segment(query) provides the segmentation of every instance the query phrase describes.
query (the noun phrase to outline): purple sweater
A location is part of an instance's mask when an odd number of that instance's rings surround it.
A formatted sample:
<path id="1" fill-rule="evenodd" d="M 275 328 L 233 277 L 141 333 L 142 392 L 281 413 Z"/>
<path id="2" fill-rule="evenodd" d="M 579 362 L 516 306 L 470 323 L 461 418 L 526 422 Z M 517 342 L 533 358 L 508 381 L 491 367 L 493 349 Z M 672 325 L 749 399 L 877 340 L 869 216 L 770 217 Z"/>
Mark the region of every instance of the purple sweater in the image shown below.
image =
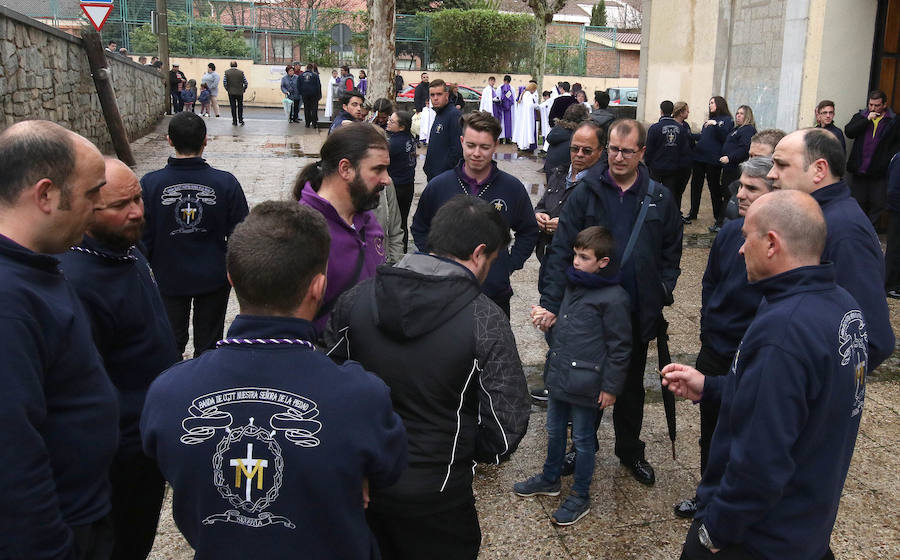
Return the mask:
<path id="1" fill-rule="evenodd" d="M 340 295 L 358 282 L 374 276 L 377 266 L 385 262 L 385 251 L 384 232 L 371 211 L 354 214 L 352 227 L 344 221 L 330 202 L 318 195 L 307 182 L 302 192 L 300 203 L 309 206 L 322 214 L 327 221 L 331 242 L 327 272 L 327 285 L 321 313 L 314 322 L 319 332 L 323 330 L 334 302 Z M 364 261 L 357 278 L 353 279 L 360 250 L 364 252 Z"/>

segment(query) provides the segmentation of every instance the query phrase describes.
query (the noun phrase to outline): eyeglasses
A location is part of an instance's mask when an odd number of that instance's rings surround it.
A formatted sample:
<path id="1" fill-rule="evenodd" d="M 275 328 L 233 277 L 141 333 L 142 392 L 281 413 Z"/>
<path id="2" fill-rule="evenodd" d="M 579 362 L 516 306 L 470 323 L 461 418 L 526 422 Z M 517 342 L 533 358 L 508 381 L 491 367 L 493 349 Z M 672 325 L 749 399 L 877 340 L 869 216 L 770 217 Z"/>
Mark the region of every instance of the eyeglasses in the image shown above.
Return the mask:
<path id="1" fill-rule="evenodd" d="M 587 156 L 591 156 L 595 149 L 588 147 L 577 146 L 571 145 L 569 151 L 573 154 L 577 154 L 580 152 Z"/>
<path id="2" fill-rule="evenodd" d="M 631 159 L 640 150 L 624 149 L 610 145 L 608 145 L 607 148 L 608 152 L 614 157 L 619 154 L 625 159 Z"/>

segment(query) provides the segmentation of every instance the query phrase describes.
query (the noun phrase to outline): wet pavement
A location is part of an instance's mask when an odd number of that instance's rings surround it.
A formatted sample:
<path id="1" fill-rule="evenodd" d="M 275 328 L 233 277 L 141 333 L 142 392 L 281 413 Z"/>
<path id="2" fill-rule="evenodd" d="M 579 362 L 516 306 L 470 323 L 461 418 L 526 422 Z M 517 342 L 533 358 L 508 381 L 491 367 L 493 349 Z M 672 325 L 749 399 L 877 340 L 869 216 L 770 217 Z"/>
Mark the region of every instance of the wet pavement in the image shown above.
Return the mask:
<path id="1" fill-rule="evenodd" d="M 546 446 L 544 408 L 533 406 L 528 433 L 510 461 L 502 465 L 477 468 L 475 488 L 483 538 L 480 559 L 676 559 L 689 523 L 672 516 L 672 504 L 692 495 L 699 478 L 699 408 L 684 400 L 677 403 L 678 426 L 677 457 L 672 459 L 656 373 L 656 346 L 651 344 L 645 381 L 647 389 L 643 434 L 648 459 L 656 469 L 657 481 L 651 488 L 637 483 L 615 457 L 612 447 L 614 440 L 611 415 L 605 415 L 599 434 L 600 445 L 592 488 L 592 510 L 587 517 L 571 527 L 559 528 L 548 521 L 560 502 L 558 497 L 519 498 L 510 492 L 512 484 L 541 470 Z M 896 481 L 900 466 L 900 353 L 896 352 L 870 379 L 861 429 L 831 543 L 838 560 L 900 559 L 900 487 Z M 282 111 L 247 108 L 244 127 L 232 127 L 226 106 L 221 118 L 207 118 L 209 140 L 205 156 L 210 165 L 236 174 L 251 206 L 267 199 L 289 199 L 294 180 L 301 167 L 316 160 L 327 131 L 304 128 L 304 124 L 289 124 Z M 713 222 L 706 192 L 699 219 L 685 228 L 685 245 L 674 305 L 665 311 L 670 325 L 670 348 L 674 360 L 692 364 L 699 349 L 700 282 L 713 236 L 705 230 Z M 536 286 L 538 264 L 534 256 L 513 277 L 512 324 L 530 385 L 538 386 L 546 347 L 542 333 L 529 326 L 529 306 L 539 301 Z M 520 178 L 536 203 L 543 189 L 542 161 L 532 155 L 518 154 L 513 145 L 499 147 L 498 167 Z M 132 143 L 138 176 L 163 166 L 172 149 L 165 142 L 166 118 L 154 132 Z M 172 521 L 168 495 L 151 559 L 191 559 L 192 553 Z M 424 186 L 424 150 L 420 150 L 414 205 Z M 900 332 L 900 302 L 889 299 L 894 332 Z M 238 312 L 232 295 L 227 320 L 228 324 Z M 564 478 L 563 497 L 572 480 Z"/>

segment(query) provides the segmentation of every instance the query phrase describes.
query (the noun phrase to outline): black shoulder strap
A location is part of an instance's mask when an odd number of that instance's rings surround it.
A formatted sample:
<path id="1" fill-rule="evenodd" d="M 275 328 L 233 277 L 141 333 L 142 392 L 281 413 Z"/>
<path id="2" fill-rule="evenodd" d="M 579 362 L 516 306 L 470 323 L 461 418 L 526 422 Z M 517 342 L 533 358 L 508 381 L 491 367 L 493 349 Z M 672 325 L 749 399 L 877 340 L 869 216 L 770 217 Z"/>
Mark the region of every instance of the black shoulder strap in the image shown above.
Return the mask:
<path id="1" fill-rule="evenodd" d="M 655 182 L 650 179 L 647 193 L 644 198 L 638 215 L 631 232 L 621 261 L 620 268 L 627 262 L 631 255 L 638 238 L 640 230 L 645 220 L 646 216 L 652 197 L 655 193 Z"/>

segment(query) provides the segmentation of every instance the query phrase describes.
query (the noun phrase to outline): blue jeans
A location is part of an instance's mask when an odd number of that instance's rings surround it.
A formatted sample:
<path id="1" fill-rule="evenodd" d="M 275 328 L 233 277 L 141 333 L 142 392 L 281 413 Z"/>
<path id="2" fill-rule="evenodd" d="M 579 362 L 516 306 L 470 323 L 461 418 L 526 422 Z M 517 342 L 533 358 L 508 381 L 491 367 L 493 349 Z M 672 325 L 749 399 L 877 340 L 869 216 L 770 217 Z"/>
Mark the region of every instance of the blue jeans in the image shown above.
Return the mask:
<path id="1" fill-rule="evenodd" d="M 571 416 L 572 424 L 572 441 L 577 452 L 572 493 L 585 498 L 589 497 L 589 491 L 594 469 L 596 446 L 596 434 L 595 423 L 597 412 L 597 406 L 585 407 L 572 404 L 551 398 L 548 401 L 546 427 L 548 435 L 548 445 L 547 456 L 543 470 L 543 478 L 551 483 L 557 481 L 561 475 L 566 449 L 567 424 Z"/>

